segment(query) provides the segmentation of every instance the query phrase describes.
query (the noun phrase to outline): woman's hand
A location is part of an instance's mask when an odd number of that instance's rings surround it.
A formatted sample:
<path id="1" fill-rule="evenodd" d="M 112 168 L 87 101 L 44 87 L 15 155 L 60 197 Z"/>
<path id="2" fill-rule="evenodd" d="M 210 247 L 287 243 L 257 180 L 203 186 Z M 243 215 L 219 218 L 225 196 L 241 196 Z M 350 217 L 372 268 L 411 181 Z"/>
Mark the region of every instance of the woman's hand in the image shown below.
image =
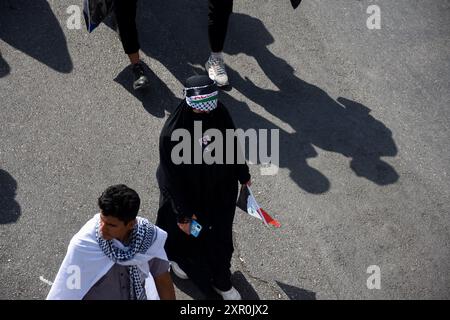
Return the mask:
<path id="1" fill-rule="evenodd" d="M 182 231 L 188 235 L 190 235 L 191 221 L 189 220 L 188 222 L 182 223 L 177 223 L 177 224 Z M 195 214 L 192 217 L 193 220 L 197 220 L 197 218 Z"/>

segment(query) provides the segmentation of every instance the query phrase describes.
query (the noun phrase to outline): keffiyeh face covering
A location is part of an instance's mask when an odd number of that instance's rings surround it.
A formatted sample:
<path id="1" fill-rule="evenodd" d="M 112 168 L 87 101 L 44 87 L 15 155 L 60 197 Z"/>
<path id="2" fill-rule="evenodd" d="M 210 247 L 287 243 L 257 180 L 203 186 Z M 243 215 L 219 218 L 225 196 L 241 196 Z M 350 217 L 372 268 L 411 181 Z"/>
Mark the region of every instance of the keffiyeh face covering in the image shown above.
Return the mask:
<path id="1" fill-rule="evenodd" d="M 146 253 L 149 248 L 154 242 L 156 239 L 156 233 L 155 226 L 151 224 L 148 220 L 137 216 L 136 220 L 136 224 L 130 236 L 129 244 L 126 251 L 115 246 L 113 240 L 106 240 L 101 237 L 99 232 L 100 218 L 97 222 L 96 227 L 96 237 L 100 247 L 105 255 L 116 263 L 133 259 L 137 253 Z M 142 282 L 139 270 L 136 265 L 128 266 L 130 281 L 130 287 L 131 299 L 136 300 L 147 300 L 145 290 L 142 285 Z"/>
<path id="2" fill-rule="evenodd" d="M 218 91 L 216 86 L 214 82 L 214 84 L 197 87 L 193 87 L 185 88 L 184 92 L 185 92 L 186 101 L 189 106 L 194 109 L 202 111 L 211 111 L 217 108 L 218 100 Z"/>

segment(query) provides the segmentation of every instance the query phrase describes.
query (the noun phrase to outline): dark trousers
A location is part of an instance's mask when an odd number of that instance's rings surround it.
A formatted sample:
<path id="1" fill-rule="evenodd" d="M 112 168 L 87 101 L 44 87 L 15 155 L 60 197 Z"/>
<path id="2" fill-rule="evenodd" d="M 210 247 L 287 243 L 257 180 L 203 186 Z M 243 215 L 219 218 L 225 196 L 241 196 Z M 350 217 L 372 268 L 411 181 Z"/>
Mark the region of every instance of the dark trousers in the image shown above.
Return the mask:
<path id="1" fill-rule="evenodd" d="M 208 25 L 209 42 L 210 42 L 211 51 L 215 52 L 219 52 L 223 51 L 228 25 L 229 18 L 232 12 L 233 6 L 233 0 L 209 0 Z"/>
<path id="2" fill-rule="evenodd" d="M 130 54 L 137 53 L 140 48 L 137 29 L 136 24 L 136 14 L 137 0 L 114 0 L 114 11 L 116 19 L 120 37 L 124 50 L 126 54 Z"/>
<path id="3" fill-rule="evenodd" d="M 120 37 L 125 53 L 130 54 L 138 52 L 140 48 L 136 23 L 136 14 L 137 0 L 114 0 L 114 11 L 116 18 Z M 219 52 L 223 50 L 225 40 L 227 31 L 229 18 L 232 12 L 233 4 L 233 0 L 208 0 L 209 4 L 208 19 L 208 32 L 210 45 L 212 52 Z"/>

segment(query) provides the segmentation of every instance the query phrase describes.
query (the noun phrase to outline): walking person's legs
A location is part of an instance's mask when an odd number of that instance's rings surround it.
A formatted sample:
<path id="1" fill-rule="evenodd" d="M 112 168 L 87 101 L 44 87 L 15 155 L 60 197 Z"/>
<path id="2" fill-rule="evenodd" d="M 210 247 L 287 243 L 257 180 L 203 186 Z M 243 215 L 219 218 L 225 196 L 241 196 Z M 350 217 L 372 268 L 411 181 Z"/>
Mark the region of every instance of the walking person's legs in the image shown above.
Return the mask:
<path id="1" fill-rule="evenodd" d="M 228 85 L 228 76 L 226 72 L 222 53 L 226 37 L 228 26 L 229 18 L 232 12 L 233 4 L 233 0 L 209 0 L 208 25 L 208 31 L 211 54 L 205 66 L 211 79 L 216 81 L 218 86 L 224 86 Z"/>
<path id="2" fill-rule="evenodd" d="M 232 239 L 232 224 L 227 229 L 223 230 L 219 233 L 214 235 L 212 239 L 208 243 L 207 255 L 208 259 L 208 263 L 210 267 L 212 276 L 212 284 L 215 291 L 221 295 L 224 300 L 241 300 L 241 296 L 237 290 L 233 286 L 231 280 L 231 262 L 234 249 Z"/>
<path id="3" fill-rule="evenodd" d="M 148 79 L 145 75 L 144 69 L 140 62 L 140 56 L 139 54 L 140 46 L 138 38 L 138 33 L 136 25 L 136 18 L 137 0 L 114 0 L 114 12 L 116 17 L 120 38 L 125 52 L 128 56 L 131 64 L 135 79 L 132 87 L 136 90 L 148 86 Z"/>

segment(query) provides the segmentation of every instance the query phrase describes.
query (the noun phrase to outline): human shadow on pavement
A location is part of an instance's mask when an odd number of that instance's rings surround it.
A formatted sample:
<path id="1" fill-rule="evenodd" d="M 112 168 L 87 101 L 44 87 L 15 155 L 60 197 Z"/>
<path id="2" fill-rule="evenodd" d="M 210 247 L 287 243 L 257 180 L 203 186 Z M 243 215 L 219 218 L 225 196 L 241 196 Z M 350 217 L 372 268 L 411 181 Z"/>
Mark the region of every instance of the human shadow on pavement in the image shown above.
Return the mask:
<path id="1" fill-rule="evenodd" d="M 21 214 L 21 209 L 19 204 L 15 199 L 17 186 L 17 182 L 9 173 L 2 169 L 0 169 L 0 224 L 4 224 L 15 223 L 19 218 Z"/>
<path id="2" fill-rule="evenodd" d="M 23 0 L 8 0 L 4 1 L 0 1 L 0 39 L 17 49 L 55 70 L 62 73 L 70 73 L 73 68 L 72 61 L 68 49 L 65 36 L 58 20 L 52 11 L 49 4 L 46 0 L 35 0 L 31 1 Z"/>
<path id="3" fill-rule="evenodd" d="M 316 148 L 340 154 L 350 159 L 350 167 L 357 176 L 365 178 L 379 185 L 388 185 L 396 182 L 399 176 L 393 167 L 380 158 L 397 156 L 397 147 L 392 137 L 392 132 L 380 121 L 371 116 L 369 108 L 357 102 L 341 97 L 335 100 L 323 90 L 299 78 L 294 74 L 294 70 L 285 60 L 276 56 L 268 49 L 268 45 L 274 42 L 273 38 L 260 20 L 244 14 L 233 14 L 228 37 L 233 39 L 226 48 L 226 52 L 232 55 L 245 54 L 254 57 L 265 75 L 266 75 L 279 90 L 270 90 L 259 87 L 250 79 L 251 75 L 241 75 L 229 66 L 228 71 L 233 87 L 249 99 L 292 128 L 294 132 L 288 132 L 280 128 L 280 167 L 288 168 L 292 179 L 305 191 L 315 194 L 325 193 L 329 188 L 330 182 L 322 173 L 308 164 L 306 160 L 317 156 Z M 228 95 L 224 95 L 222 99 L 232 112 L 238 125 L 247 128 L 277 128 L 273 123 L 252 112 L 241 102 Z"/>
<path id="4" fill-rule="evenodd" d="M 176 106 L 178 99 L 161 79 L 144 63 L 143 64 L 146 74 L 149 80 L 150 86 L 136 91 L 133 88 L 134 77 L 130 66 L 128 66 L 119 73 L 114 80 L 122 86 L 133 96 L 141 102 L 146 111 L 156 117 L 161 118 L 165 117 L 165 110 L 171 113 Z"/>
<path id="5" fill-rule="evenodd" d="M 317 300 L 316 297 L 316 293 L 308 290 L 303 289 L 293 286 L 289 285 L 276 281 L 278 285 L 288 297 L 291 300 Z"/>
<path id="6" fill-rule="evenodd" d="M 396 182 L 399 177 L 394 168 L 381 158 L 397 156 L 397 147 L 392 137 L 391 131 L 380 121 L 371 116 L 369 108 L 359 103 L 343 97 L 334 100 L 323 90 L 297 77 L 293 68 L 283 59 L 274 55 L 268 47 L 275 40 L 260 20 L 244 14 L 234 13 L 231 17 L 225 52 L 231 55 L 244 54 L 254 57 L 265 76 L 266 75 L 279 90 L 269 90 L 258 86 L 250 79 L 251 75 L 242 75 L 228 65 L 227 69 L 233 87 L 249 99 L 262 107 L 273 116 L 290 126 L 293 130 L 288 132 L 261 116 L 252 112 L 244 103 L 236 100 L 229 94 L 223 93 L 221 99 L 231 112 L 238 127 L 245 129 L 251 128 L 280 129 L 280 167 L 289 169 L 292 180 L 305 191 L 314 194 L 322 194 L 329 190 L 330 182 L 325 175 L 308 163 L 308 159 L 318 156 L 316 148 L 340 154 L 349 158 L 349 166 L 354 173 L 379 185 L 388 185 Z M 207 26 L 207 5 L 203 3 L 192 3 L 186 0 L 175 3 L 170 2 L 162 4 L 162 0 L 140 2 L 138 20 L 140 34 L 142 51 L 161 62 L 182 84 L 187 77 L 196 74 L 206 74 L 203 65 L 209 54 Z M 184 19 L 188 9 L 190 19 Z"/>
<path id="7" fill-rule="evenodd" d="M 395 183 L 399 177 L 395 169 L 381 158 L 396 156 L 398 151 L 390 130 L 380 121 L 371 116 L 369 108 L 355 101 L 342 97 L 335 100 L 320 88 L 297 77 L 293 68 L 283 59 L 274 55 L 268 47 L 275 40 L 260 20 L 244 14 L 234 13 L 231 17 L 225 52 L 231 55 L 244 54 L 255 58 L 263 74 L 279 89 L 274 90 L 258 87 L 250 74 L 241 74 L 228 65 L 227 69 L 233 88 L 293 129 L 288 131 L 250 110 L 248 106 L 227 93 L 222 93 L 221 99 L 231 112 L 237 126 L 243 129 L 280 129 L 280 167 L 289 169 L 292 180 L 301 188 L 310 194 L 322 194 L 330 189 L 330 181 L 323 173 L 309 164 L 308 160 L 318 156 L 316 148 L 343 155 L 349 159 L 349 167 L 355 174 L 381 186 Z M 187 77 L 196 74 L 206 74 L 203 65 L 209 54 L 207 23 L 207 2 L 192 3 L 186 0 L 181 0 L 175 3 L 156 0 L 139 2 L 137 19 L 142 51 L 147 55 L 157 60 L 177 79 L 183 84 Z M 185 19 L 188 11 L 190 19 Z M 157 81 L 157 74 L 152 81 Z M 159 99 L 162 104 L 165 99 Z"/>

